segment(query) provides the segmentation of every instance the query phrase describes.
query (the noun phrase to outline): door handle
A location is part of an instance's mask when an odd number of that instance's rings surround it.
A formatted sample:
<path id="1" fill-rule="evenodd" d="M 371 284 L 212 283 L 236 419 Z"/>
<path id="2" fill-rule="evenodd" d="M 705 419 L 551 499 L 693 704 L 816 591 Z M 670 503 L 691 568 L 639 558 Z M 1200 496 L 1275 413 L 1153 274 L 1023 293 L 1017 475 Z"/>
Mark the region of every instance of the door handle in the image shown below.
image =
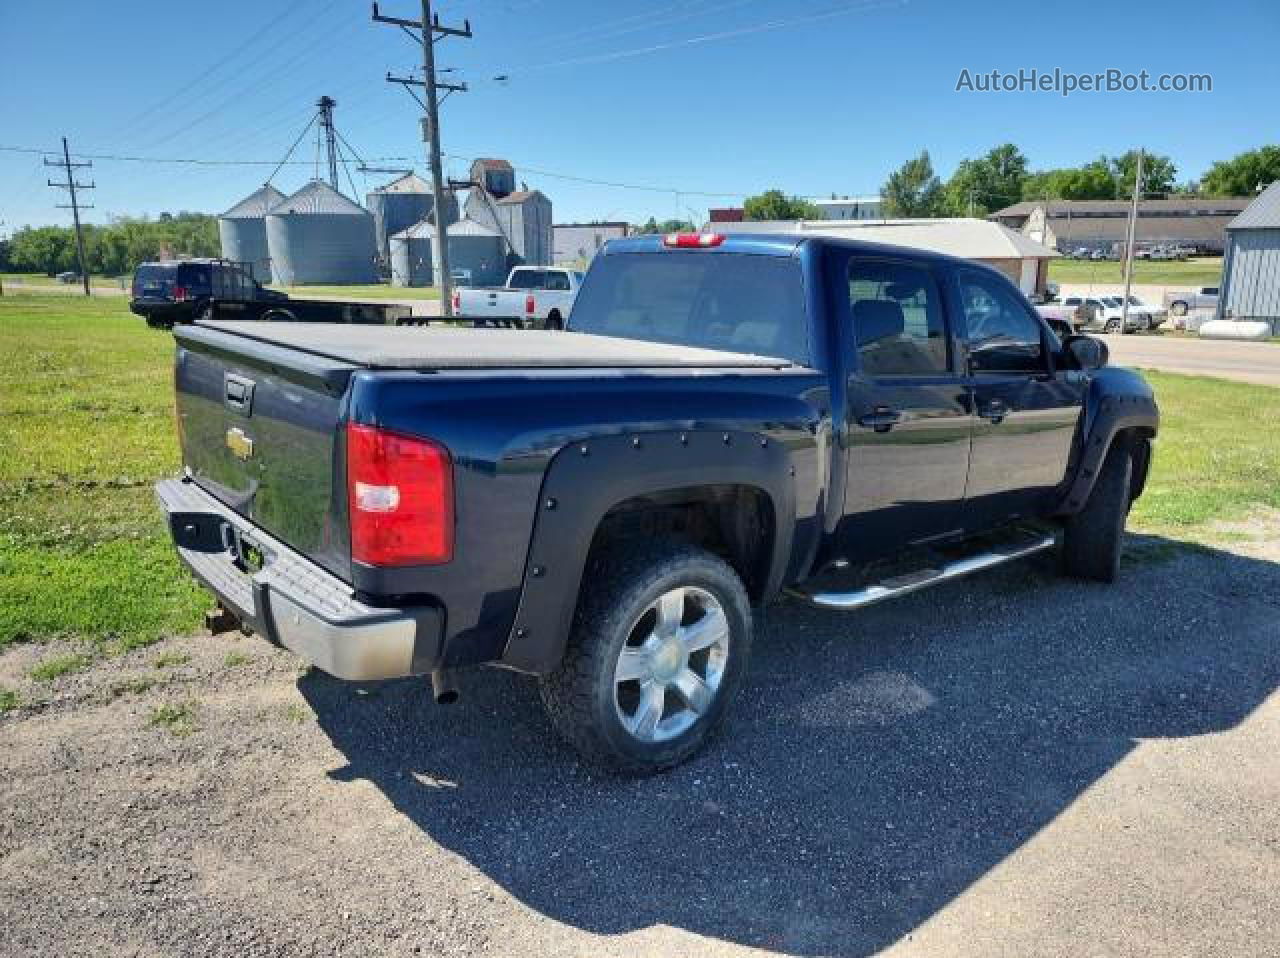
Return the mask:
<path id="1" fill-rule="evenodd" d="M 980 409 L 979 415 L 987 419 L 993 424 L 1001 424 L 1009 412 L 1007 405 L 1001 400 L 997 399 L 993 399 Z"/>
<path id="2" fill-rule="evenodd" d="M 857 421 L 860 426 L 873 429 L 878 433 L 888 432 L 892 427 L 902 421 L 903 417 L 901 412 L 885 406 L 876 406 L 871 413 L 859 417 Z"/>

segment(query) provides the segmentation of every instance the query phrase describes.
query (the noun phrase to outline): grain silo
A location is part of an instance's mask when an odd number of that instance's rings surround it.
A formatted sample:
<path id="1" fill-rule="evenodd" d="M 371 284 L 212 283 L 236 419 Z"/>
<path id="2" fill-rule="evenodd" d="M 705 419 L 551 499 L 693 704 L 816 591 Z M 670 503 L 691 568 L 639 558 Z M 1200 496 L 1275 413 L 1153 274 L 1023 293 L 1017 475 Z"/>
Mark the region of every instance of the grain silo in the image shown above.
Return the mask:
<path id="1" fill-rule="evenodd" d="M 283 285 L 318 284 L 358 284 L 376 282 L 376 247 L 373 215 L 322 181 L 314 180 L 273 207 L 266 219 L 266 232 L 274 282 Z"/>
<path id="2" fill-rule="evenodd" d="M 390 240 L 392 236 L 433 217 L 434 199 L 430 185 L 415 173 L 409 173 L 367 194 L 367 207 L 374 217 L 379 253 L 386 260 L 390 254 Z M 451 192 L 445 194 L 446 224 L 457 221 L 457 204 Z"/>
<path id="3" fill-rule="evenodd" d="M 433 281 L 433 252 L 434 224 L 426 218 L 417 223 L 392 235 L 389 240 L 389 258 L 391 285 L 404 287 L 431 286 Z"/>
<path id="4" fill-rule="evenodd" d="M 549 199 L 539 191 L 521 190 L 497 197 L 483 189 L 475 188 L 469 194 L 464 207 L 464 217 L 495 230 L 504 237 L 512 253 L 523 263 L 529 265 L 549 265 L 553 258 L 552 206 Z"/>
<path id="5" fill-rule="evenodd" d="M 264 283 L 272 280 L 266 232 L 265 217 L 270 210 L 285 198 L 284 194 L 267 183 L 219 216 L 218 224 L 221 252 L 225 259 L 251 264 L 255 278 Z"/>
<path id="6" fill-rule="evenodd" d="M 448 227 L 449 258 L 451 271 L 464 277 L 464 284 L 475 286 L 496 286 L 505 282 L 511 261 L 508 255 L 508 243 L 502 234 L 486 225 L 464 218 Z"/>

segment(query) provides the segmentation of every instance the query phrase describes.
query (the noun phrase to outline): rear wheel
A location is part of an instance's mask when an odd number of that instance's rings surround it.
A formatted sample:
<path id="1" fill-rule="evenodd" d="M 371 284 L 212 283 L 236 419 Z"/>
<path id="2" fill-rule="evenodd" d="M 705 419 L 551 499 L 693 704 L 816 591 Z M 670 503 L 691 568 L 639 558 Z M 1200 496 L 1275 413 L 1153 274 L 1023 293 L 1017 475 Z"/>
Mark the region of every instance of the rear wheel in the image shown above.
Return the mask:
<path id="1" fill-rule="evenodd" d="M 1108 334 L 1120 332 L 1122 327 L 1121 320 L 1112 318 L 1114 319 L 1107 320 L 1104 326 L 1103 332 Z"/>
<path id="2" fill-rule="evenodd" d="M 1129 443 L 1121 435 L 1113 441 L 1085 507 L 1078 513 L 1068 518 L 1065 524 L 1062 550 L 1063 568 L 1068 575 L 1100 582 L 1114 582 L 1118 575 L 1125 523 L 1131 503 L 1132 456 Z"/>
<path id="3" fill-rule="evenodd" d="M 558 310 L 552 310 L 548 315 L 545 324 L 545 329 L 556 330 L 562 330 L 564 326 L 563 318 Z"/>
<path id="4" fill-rule="evenodd" d="M 541 679 L 541 696 L 556 729 L 587 759 L 629 774 L 646 775 L 674 766 L 693 755 L 722 721 L 746 671 L 751 637 L 750 605 L 744 588 L 734 570 L 716 556 L 689 545 L 606 555 L 584 580 L 594 583 L 580 601 L 565 656 L 556 670 Z"/>
<path id="5" fill-rule="evenodd" d="M 1176 316 L 1185 316 L 1188 311 L 1188 304 L 1183 301 L 1176 301 L 1171 304 L 1171 312 Z"/>

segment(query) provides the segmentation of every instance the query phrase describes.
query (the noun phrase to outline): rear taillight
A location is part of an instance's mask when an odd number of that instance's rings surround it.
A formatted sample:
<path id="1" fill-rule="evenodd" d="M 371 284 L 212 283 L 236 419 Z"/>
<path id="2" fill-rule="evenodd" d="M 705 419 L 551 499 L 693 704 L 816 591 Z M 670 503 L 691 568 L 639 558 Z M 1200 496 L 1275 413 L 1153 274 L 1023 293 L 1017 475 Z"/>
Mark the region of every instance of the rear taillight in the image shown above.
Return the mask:
<path id="1" fill-rule="evenodd" d="M 668 247 L 677 248 L 707 248 L 716 247 L 724 243 L 725 235 L 716 233 L 672 233 L 664 235 L 663 244 Z"/>
<path id="2" fill-rule="evenodd" d="M 526 296 L 525 305 L 525 310 L 526 314 L 534 314 L 536 307 L 535 297 L 531 294 Z"/>
<path id="3" fill-rule="evenodd" d="M 432 441 L 391 432 L 371 426 L 349 423 L 347 427 L 347 482 L 352 559 L 356 561 L 383 566 L 444 563 L 452 560 L 454 519 L 451 462 L 448 451 Z"/>
<path id="4" fill-rule="evenodd" d="M 172 294 L 175 302 L 183 302 L 187 299 L 188 291 L 184 286 L 174 285 L 172 288 Z"/>
<path id="5" fill-rule="evenodd" d="M 460 292 L 455 291 L 452 297 L 452 306 L 454 314 L 457 315 L 460 311 Z"/>

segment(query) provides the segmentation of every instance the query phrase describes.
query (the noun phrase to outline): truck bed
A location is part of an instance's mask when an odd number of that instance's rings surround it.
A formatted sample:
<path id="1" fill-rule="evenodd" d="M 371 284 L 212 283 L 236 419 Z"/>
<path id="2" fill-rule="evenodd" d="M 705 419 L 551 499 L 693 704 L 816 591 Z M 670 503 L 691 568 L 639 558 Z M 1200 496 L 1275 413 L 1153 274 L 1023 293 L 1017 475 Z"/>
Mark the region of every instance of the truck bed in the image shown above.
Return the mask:
<path id="1" fill-rule="evenodd" d="M 683 368 L 779 368 L 795 365 L 786 359 L 561 331 L 337 325 L 317 323 L 222 322 L 198 323 L 184 330 L 182 339 L 199 342 L 224 342 L 227 334 L 360 367 L 375 369 L 478 369 L 539 367 L 560 368 Z"/>

